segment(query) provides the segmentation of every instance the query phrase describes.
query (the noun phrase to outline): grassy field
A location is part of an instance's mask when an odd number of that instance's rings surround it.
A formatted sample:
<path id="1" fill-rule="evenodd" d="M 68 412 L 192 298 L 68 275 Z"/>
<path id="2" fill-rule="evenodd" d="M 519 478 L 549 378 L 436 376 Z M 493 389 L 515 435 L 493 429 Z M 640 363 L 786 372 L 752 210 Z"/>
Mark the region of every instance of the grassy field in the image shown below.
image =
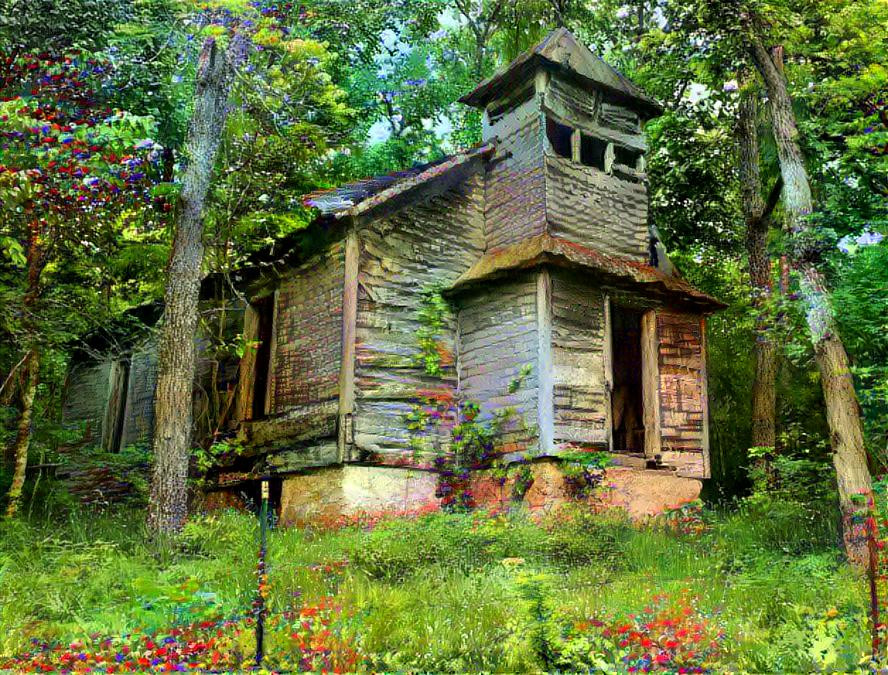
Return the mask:
<path id="1" fill-rule="evenodd" d="M 751 500 L 728 511 L 679 514 L 669 527 L 638 527 L 571 509 L 548 515 L 538 524 L 521 511 L 505 515 L 439 513 L 328 530 L 273 530 L 268 546 L 268 667 L 282 669 L 488 671 L 593 670 L 683 672 L 725 671 L 794 672 L 855 669 L 869 648 L 866 583 L 841 561 L 833 511 L 771 500 Z M 176 546 L 148 543 L 141 512 L 73 513 L 64 521 L 5 522 L 0 529 L 0 665 L 19 670 L 52 666 L 101 671 L 172 669 L 242 670 L 254 656 L 253 628 L 247 615 L 256 596 L 257 521 L 249 515 L 225 512 L 194 519 Z"/>

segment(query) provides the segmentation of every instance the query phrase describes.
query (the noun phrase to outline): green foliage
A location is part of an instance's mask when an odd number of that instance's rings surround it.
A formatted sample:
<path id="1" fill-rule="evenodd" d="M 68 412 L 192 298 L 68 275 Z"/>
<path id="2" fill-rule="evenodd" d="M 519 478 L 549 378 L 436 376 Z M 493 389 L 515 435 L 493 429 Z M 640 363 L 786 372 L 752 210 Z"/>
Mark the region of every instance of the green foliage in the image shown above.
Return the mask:
<path id="1" fill-rule="evenodd" d="M 381 522 L 372 529 L 273 529 L 269 539 L 269 604 L 272 609 L 289 607 L 294 590 L 309 604 L 333 593 L 354 617 L 349 624 L 376 670 L 472 670 L 524 672 L 548 668 L 618 670 L 622 648 L 589 623 L 592 618 L 617 627 L 618 620 L 658 604 L 650 598 L 664 594 L 677 599 L 689 588 L 694 616 L 714 617 L 725 634 L 717 669 L 731 671 L 803 672 L 852 669 L 868 647 L 865 583 L 838 559 L 835 528 L 829 535 L 809 522 L 782 517 L 794 509 L 775 497 L 762 511 L 745 504 L 737 511 L 706 514 L 707 531 L 693 537 L 666 534 L 605 519 L 579 509 L 545 516 L 540 526 L 520 512 L 492 517 L 479 514 L 440 514 Z M 30 637 L 69 642 L 96 633 L 112 636 L 217 614 L 234 616 L 249 609 L 255 592 L 256 518 L 228 511 L 193 518 L 178 542 L 150 544 L 139 511 L 93 512 L 73 512 L 66 520 L 0 521 L 0 656 L 27 650 Z M 765 509 L 779 518 L 779 526 L 768 526 Z M 835 513 L 823 512 L 821 520 L 835 519 Z"/>
<path id="2" fill-rule="evenodd" d="M 438 285 L 431 285 L 421 291 L 419 309 L 417 313 L 417 319 L 420 325 L 416 333 L 416 337 L 420 353 L 415 357 L 417 361 L 424 369 L 427 376 L 442 377 L 441 353 L 440 338 L 445 325 L 445 319 L 450 311 L 449 305 L 442 295 L 442 287 Z"/>

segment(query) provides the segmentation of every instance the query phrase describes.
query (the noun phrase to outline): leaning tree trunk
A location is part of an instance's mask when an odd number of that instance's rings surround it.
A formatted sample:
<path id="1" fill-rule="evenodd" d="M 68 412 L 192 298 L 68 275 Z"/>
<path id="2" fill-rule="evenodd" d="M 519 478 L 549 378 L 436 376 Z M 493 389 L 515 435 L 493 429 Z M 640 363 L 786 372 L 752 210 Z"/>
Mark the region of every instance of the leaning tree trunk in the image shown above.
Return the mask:
<path id="1" fill-rule="evenodd" d="M 158 379 L 155 394 L 155 424 L 153 444 L 153 464 L 148 523 L 154 533 L 172 533 L 180 530 L 187 514 L 187 480 L 192 428 L 192 391 L 195 369 L 195 337 L 198 319 L 198 303 L 203 261 L 203 211 L 228 111 L 228 101 L 235 74 L 246 56 L 246 43 L 242 36 L 236 35 L 230 42 L 226 54 L 221 54 L 213 37 L 204 42 L 199 59 L 193 113 L 186 144 L 187 166 L 177 206 L 177 221 L 167 273 L 164 320 L 159 343 Z"/>
<path id="2" fill-rule="evenodd" d="M 757 94 L 748 87 L 743 91 L 738 114 L 739 169 L 743 210 L 746 226 L 746 246 L 754 306 L 756 313 L 754 353 L 755 361 L 755 372 L 752 387 L 752 446 L 759 448 L 774 448 L 776 441 L 776 389 L 777 355 L 776 345 L 769 331 L 769 301 L 772 295 L 771 264 L 766 245 L 770 220 L 763 197 L 759 165 L 759 149 L 757 123 Z"/>
<path id="3" fill-rule="evenodd" d="M 30 444 L 31 427 L 33 408 L 38 383 L 39 371 L 39 352 L 34 348 L 29 352 L 25 365 L 25 382 L 22 393 L 22 411 L 18 422 L 15 440 L 12 446 L 12 454 L 14 458 L 14 468 L 11 486 L 9 487 L 6 517 L 15 517 L 19 507 L 26 475 L 28 455 Z"/>
<path id="4" fill-rule="evenodd" d="M 849 359 L 837 330 L 824 279 L 816 265 L 817 257 L 816 245 L 802 243 L 815 240 L 809 218 L 813 211 L 813 198 L 798 138 L 798 132 L 790 98 L 784 76 L 758 37 L 752 37 L 750 44 L 753 58 L 767 88 L 772 125 L 784 184 L 783 199 L 787 222 L 793 242 L 789 263 L 800 278 L 800 293 L 822 383 L 839 494 L 843 515 L 845 545 L 850 561 L 865 566 L 867 558 L 866 540 L 854 529 L 852 515 L 872 494 L 872 483 L 868 467 L 860 409 L 854 388 Z"/>

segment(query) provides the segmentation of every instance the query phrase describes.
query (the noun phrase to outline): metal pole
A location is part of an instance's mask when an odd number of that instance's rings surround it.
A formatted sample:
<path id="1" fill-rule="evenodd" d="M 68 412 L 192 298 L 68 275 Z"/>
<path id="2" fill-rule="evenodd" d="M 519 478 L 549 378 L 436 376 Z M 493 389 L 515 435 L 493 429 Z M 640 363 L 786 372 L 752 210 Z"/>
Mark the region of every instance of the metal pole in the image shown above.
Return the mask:
<path id="1" fill-rule="evenodd" d="M 256 626 L 256 652 L 255 663 L 257 668 L 261 667 L 264 654 L 264 634 L 265 600 L 267 589 L 267 571 L 266 566 L 269 483 L 267 479 L 263 479 L 261 483 L 260 532 L 260 543 L 258 567 L 258 595 L 255 602 Z"/>

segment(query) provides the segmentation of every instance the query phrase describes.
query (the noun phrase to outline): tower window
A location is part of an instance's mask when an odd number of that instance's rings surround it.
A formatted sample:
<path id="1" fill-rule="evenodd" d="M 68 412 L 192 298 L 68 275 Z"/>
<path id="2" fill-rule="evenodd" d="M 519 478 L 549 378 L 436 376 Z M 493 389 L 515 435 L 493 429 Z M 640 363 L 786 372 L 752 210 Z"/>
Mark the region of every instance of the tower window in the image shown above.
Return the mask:
<path id="1" fill-rule="evenodd" d="M 633 169 L 638 169 L 638 161 L 642 154 L 640 151 L 615 145 L 615 155 L 614 159 L 616 164 L 621 164 Z"/>
<path id="2" fill-rule="evenodd" d="M 605 171 L 605 156 L 607 148 L 607 143 L 597 138 L 583 134 L 581 137 L 580 152 L 580 160 L 583 165 Z"/>
<path id="3" fill-rule="evenodd" d="M 549 143 L 556 154 L 562 157 L 572 159 L 572 146 L 571 139 L 573 131 L 569 126 L 563 125 L 556 122 L 552 119 L 547 117 L 546 124 L 546 130 Z"/>

